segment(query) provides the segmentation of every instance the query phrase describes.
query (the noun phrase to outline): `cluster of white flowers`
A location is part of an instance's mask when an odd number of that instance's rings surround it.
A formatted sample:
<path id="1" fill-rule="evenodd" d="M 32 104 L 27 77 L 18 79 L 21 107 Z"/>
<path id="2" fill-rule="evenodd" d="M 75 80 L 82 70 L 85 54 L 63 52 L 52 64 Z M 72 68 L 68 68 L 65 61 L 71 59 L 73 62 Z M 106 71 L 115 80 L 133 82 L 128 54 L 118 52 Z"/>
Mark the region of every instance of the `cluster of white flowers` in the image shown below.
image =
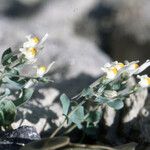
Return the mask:
<path id="1" fill-rule="evenodd" d="M 104 65 L 105 66 L 101 68 L 106 74 L 106 78 L 110 79 L 111 80 L 115 79 L 115 78 L 117 75 L 120 69 L 121 70 L 125 65 L 124 64 L 117 61 L 114 62 L 110 63 L 112 64 L 108 63 Z"/>
<path id="2" fill-rule="evenodd" d="M 43 45 L 46 40 L 48 36 L 48 34 L 45 34 L 43 38 L 39 39 L 39 37 L 34 36 L 36 37 L 29 35 L 30 36 L 26 36 L 27 40 L 23 45 L 23 47 L 18 50 L 25 56 L 25 57 L 28 63 L 32 63 L 32 64 L 36 62 L 37 60 L 37 58 L 39 54 L 42 50 L 44 47 L 44 45 Z M 35 72 L 37 72 L 36 76 L 38 77 L 42 77 L 49 71 L 51 67 L 54 63 L 53 61 L 52 63 L 47 66 L 48 67 L 44 66 L 43 65 L 38 67 L 39 66 L 34 67 L 38 70 Z"/>
<path id="3" fill-rule="evenodd" d="M 150 66 L 150 60 L 148 60 L 140 66 L 138 65 L 139 61 L 135 61 L 131 62 L 130 63 L 126 61 L 127 62 L 123 63 L 117 61 L 110 63 L 105 64 L 104 67 L 100 68 L 106 73 L 106 78 L 110 80 L 114 80 L 115 79 L 119 77 L 117 76 L 121 76 L 122 73 L 124 73 L 128 74 L 129 77 L 133 76 L 131 75 L 136 75 L 142 72 L 144 70 L 148 67 Z M 149 77 L 146 75 L 139 76 L 139 75 L 136 77 L 141 80 L 139 82 L 138 84 L 142 87 L 145 88 L 150 86 L 150 77 Z"/>

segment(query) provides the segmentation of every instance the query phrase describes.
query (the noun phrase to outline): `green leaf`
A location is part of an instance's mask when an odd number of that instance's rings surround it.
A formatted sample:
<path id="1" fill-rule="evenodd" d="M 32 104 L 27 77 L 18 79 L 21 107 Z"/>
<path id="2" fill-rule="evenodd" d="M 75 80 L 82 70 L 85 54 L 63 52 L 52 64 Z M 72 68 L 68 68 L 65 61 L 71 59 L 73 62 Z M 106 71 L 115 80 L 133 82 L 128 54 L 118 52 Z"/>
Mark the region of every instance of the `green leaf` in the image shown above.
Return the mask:
<path id="1" fill-rule="evenodd" d="M 12 101 L 7 99 L 4 99 L 0 101 L 0 125 L 7 126 L 5 125 L 10 125 L 14 120 L 16 116 L 16 111 L 17 113 L 16 107 Z"/>
<path id="2" fill-rule="evenodd" d="M 67 115 L 69 110 L 70 104 L 70 99 L 64 94 L 62 94 L 60 98 L 61 103 L 63 108 L 63 114 L 66 115 Z"/>
<path id="3" fill-rule="evenodd" d="M 15 55 L 11 57 L 8 61 L 8 63 L 11 63 L 17 60 L 18 59 L 17 55 Z"/>
<path id="4" fill-rule="evenodd" d="M 19 74 L 19 71 L 13 68 L 11 68 L 5 67 L 6 72 L 6 76 L 11 80 L 15 81 L 15 82 L 19 80 L 19 76 L 18 78 Z"/>
<path id="5" fill-rule="evenodd" d="M 5 65 L 9 64 L 8 61 L 12 56 L 12 53 L 11 48 L 8 48 L 7 51 L 6 49 L 2 55 L 1 62 L 4 67 Z"/>
<path id="6" fill-rule="evenodd" d="M 84 98 L 88 99 L 93 97 L 93 89 L 89 88 L 85 89 L 83 89 L 81 93 L 81 96 L 86 97 Z"/>
<path id="7" fill-rule="evenodd" d="M 4 125 L 4 115 L 2 110 L 0 110 L 0 126 Z"/>
<path id="8" fill-rule="evenodd" d="M 19 75 L 19 71 L 13 68 L 5 67 L 5 69 L 8 75 L 9 74 L 11 76 L 15 75 Z"/>
<path id="9" fill-rule="evenodd" d="M 123 100 L 119 99 L 117 100 L 108 102 L 107 104 L 111 107 L 117 110 L 118 110 L 124 107 L 124 105 Z"/>
<path id="10" fill-rule="evenodd" d="M 87 126 L 87 127 L 91 124 L 94 126 L 98 125 L 97 124 L 100 120 L 102 116 L 102 111 L 91 111 L 87 119 L 86 118 Z"/>
<path id="11" fill-rule="evenodd" d="M 11 91 L 7 88 L 1 93 L 0 94 L 0 100 L 1 100 L 5 97 L 9 95 L 10 95 Z"/>
<path id="12" fill-rule="evenodd" d="M 109 100 L 107 98 L 100 96 L 96 98 L 95 101 L 95 102 L 99 102 L 100 104 L 107 103 Z"/>
<path id="13" fill-rule="evenodd" d="M 6 76 L 7 77 L 4 77 L 2 81 L 4 82 L 2 83 L 4 83 L 10 87 L 10 88 L 17 89 L 21 89 L 22 87 L 22 85 L 17 82 L 16 82 L 12 80 Z"/>
<path id="14" fill-rule="evenodd" d="M 78 107 L 76 111 L 75 110 L 71 116 L 70 116 L 69 120 L 70 120 L 77 125 L 77 126 L 80 130 L 82 127 L 81 123 L 84 121 L 84 107 L 82 106 L 76 106 Z M 73 110 L 76 108 L 74 107 L 71 109 Z"/>
<path id="15" fill-rule="evenodd" d="M 111 85 L 111 89 L 117 91 L 121 88 L 121 84 L 119 83 L 115 83 Z"/>
<path id="16" fill-rule="evenodd" d="M 104 85 L 100 85 L 102 86 L 99 86 L 97 93 L 99 95 L 101 95 L 105 89 L 107 87 Z"/>
<path id="17" fill-rule="evenodd" d="M 21 95 L 21 97 L 14 101 L 13 101 L 16 107 L 20 106 L 21 105 L 27 101 L 32 97 L 34 90 L 35 89 L 29 88 L 27 89 L 22 89 L 22 91 L 20 95 Z"/>

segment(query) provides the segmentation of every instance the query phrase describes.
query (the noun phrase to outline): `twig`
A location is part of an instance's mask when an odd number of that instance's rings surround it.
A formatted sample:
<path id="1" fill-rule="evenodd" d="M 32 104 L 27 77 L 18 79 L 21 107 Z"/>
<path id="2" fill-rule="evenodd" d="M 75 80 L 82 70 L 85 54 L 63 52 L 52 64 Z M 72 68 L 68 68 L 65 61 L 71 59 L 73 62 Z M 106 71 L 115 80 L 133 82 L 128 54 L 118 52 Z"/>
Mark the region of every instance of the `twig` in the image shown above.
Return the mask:
<path id="1" fill-rule="evenodd" d="M 69 146 L 79 148 L 85 148 L 98 149 L 112 150 L 117 150 L 115 149 L 110 147 L 98 145 L 94 145 L 80 144 L 70 143 Z"/>

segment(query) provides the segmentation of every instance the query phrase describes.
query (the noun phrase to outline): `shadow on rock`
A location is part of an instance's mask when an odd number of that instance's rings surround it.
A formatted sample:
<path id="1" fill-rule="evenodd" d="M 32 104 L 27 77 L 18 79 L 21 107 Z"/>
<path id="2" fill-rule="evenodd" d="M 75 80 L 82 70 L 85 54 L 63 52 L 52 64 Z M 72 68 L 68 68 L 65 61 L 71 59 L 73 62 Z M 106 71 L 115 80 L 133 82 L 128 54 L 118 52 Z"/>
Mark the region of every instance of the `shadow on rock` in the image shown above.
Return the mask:
<path id="1" fill-rule="evenodd" d="M 146 35 L 149 33 L 149 24 L 145 16 L 149 16 L 145 9 L 150 7 L 150 4 L 147 0 L 146 3 L 142 3 L 142 1 L 139 1 L 140 7 L 142 9 L 138 9 L 138 3 L 132 3 L 129 1 L 119 1 L 117 0 L 116 3 L 111 1 L 107 0 L 107 2 L 103 1 L 98 4 L 85 15 L 80 19 L 77 22 L 75 26 L 75 32 L 80 35 L 85 36 L 88 38 L 90 38 L 96 42 L 96 44 L 106 52 L 114 59 L 122 61 L 127 60 L 131 61 L 132 60 L 136 60 L 144 61 L 150 57 L 149 50 L 150 46 L 149 42 L 150 38 Z"/>
<path id="2" fill-rule="evenodd" d="M 17 0 L 13 0 L 9 5 L 8 8 L 6 8 L 3 12 L 5 16 L 6 14 L 6 16 L 15 18 L 16 17 L 30 17 L 39 11 L 43 5 L 46 1 L 47 0 L 39 1 L 38 1 L 32 4 L 32 2 L 31 4 L 29 0 L 29 2 L 24 4 L 23 2 Z"/>
<path id="3" fill-rule="evenodd" d="M 114 19 L 112 18 L 115 18 L 115 8 L 114 10 L 111 6 L 100 3 L 99 3 L 84 16 L 82 16 L 82 19 L 78 20 L 75 25 L 75 32 L 80 35 L 83 36 L 89 37 L 93 40 L 94 38 L 94 40 L 99 47 L 103 49 L 106 53 L 110 55 L 111 53 L 111 48 L 109 42 L 110 42 L 109 39 L 112 32 L 114 28 Z"/>

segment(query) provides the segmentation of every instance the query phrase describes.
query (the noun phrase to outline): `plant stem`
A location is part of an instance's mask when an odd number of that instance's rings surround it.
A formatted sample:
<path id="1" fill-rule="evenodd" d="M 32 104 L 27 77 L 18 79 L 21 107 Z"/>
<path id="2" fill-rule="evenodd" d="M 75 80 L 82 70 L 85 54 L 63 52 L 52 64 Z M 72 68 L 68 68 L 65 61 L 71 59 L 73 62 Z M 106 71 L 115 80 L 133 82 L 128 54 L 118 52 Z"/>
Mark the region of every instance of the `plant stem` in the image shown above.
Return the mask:
<path id="1" fill-rule="evenodd" d="M 52 138 L 60 131 L 67 120 L 66 118 L 65 118 L 61 125 L 51 134 L 50 138 Z"/>
<path id="2" fill-rule="evenodd" d="M 68 128 L 67 131 L 64 132 L 63 135 L 66 135 L 72 131 L 76 128 L 76 124 L 74 124 Z"/>
<path id="3" fill-rule="evenodd" d="M 82 101 L 77 105 L 79 106 L 76 106 L 74 110 L 73 110 L 68 114 L 67 118 L 64 119 L 64 120 L 58 128 L 51 134 L 50 138 L 52 138 L 61 130 L 65 123 L 66 123 L 68 117 L 69 118 L 78 108 L 78 107 L 83 105 L 86 101 Z"/>
<path id="4" fill-rule="evenodd" d="M 112 150 L 117 150 L 115 149 L 110 147 L 98 145 L 92 145 L 82 144 L 70 143 L 69 146 L 76 148 L 83 148 L 87 149 L 85 148 L 94 149 L 99 149 Z"/>
<path id="5" fill-rule="evenodd" d="M 16 75 L 6 74 L 4 75 L 8 75 L 9 77 L 9 75 L 13 77 L 28 78 L 31 79 L 37 79 L 37 77 L 28 76 L 20 75 Z"/>

